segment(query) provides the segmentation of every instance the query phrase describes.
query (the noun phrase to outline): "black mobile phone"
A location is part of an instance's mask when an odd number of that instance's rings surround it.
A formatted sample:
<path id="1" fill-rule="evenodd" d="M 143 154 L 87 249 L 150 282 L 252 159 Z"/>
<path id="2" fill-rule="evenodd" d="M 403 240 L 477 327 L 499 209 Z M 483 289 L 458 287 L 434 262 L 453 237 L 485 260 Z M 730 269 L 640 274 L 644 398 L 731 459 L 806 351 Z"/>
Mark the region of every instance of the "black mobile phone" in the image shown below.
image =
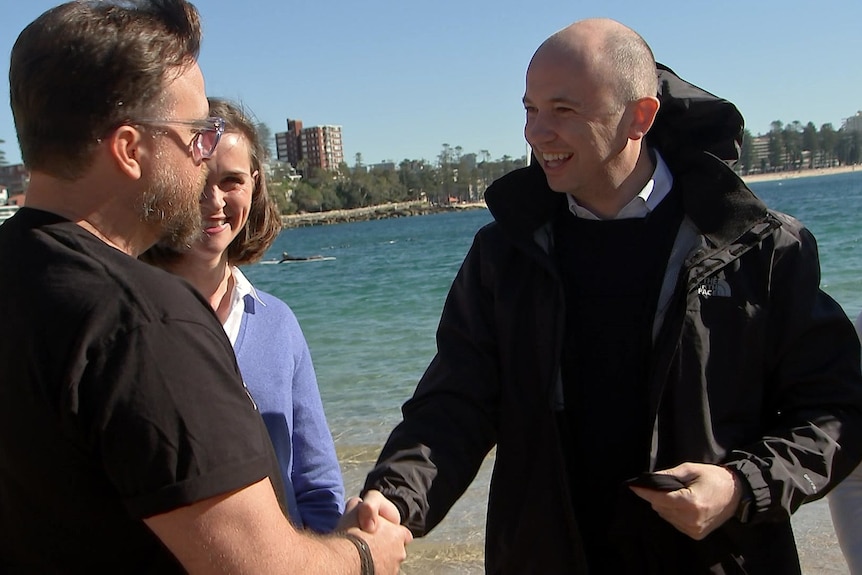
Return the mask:
<path id="1" fill-rule="evenodd" d="M 645 472 L 633 478 L 626 480 L 626 485 L 646 488 L 661 491 L 669 492 L 678 490 L 687 487 L 684 483 L 673 475 Z"/>

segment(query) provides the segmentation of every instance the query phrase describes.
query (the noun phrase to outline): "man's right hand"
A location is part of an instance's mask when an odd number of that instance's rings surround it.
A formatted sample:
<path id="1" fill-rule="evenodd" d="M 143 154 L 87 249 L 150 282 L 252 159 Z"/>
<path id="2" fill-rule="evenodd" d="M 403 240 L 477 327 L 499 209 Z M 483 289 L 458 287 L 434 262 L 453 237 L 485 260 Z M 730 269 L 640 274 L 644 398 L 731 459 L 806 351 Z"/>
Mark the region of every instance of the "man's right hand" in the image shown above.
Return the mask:
<path id="1" fill-rule="evenodd" d="M 177 558 L 190 575 L 250 575 L 258 573 L 289 573 L 304 572 L 342 574 L 354 574 L 359 563 L 354 544 L 337 535 L 321 536 L 297 531 L 283 514 L 268 477 L 237 491 L 212 497 L 144 520 L 146 524 Z M 397 575 L 406 554 L 405 547 L 413 538 L 406 528 L 387 520 L 382 512 L 374 523 L 375 533 L 363 533 L 356 527 L 343 529 L 363 538 L 370 548 L 377 575 Z"/>
<path id="2" fill-rule="evenodd" d="M 400 566 L 406 557 L 406 546 L 413 540 L 412 534 L 406 528 L 380 517 L 376 522 L 376 530 L 372 533 L 363 532 L 357 527 L 350 528 L 346 531 L 362 538 L 368 543 L 374 563 L 376 575 L 397 575 L 400 571 Z"/>
<path id="3" fill-rule="evenodd" d="M 368 543 L 372 551 L 376 573 L 398 573 L 400 564 L 406 557 L 406 545 L 413 541 L 411 532 L 400 525 L 400 514 L 396 506 L 377 490 L 369 490 L 363 498 L 354 497 L 347 501 L 345 512 L 340 521 L 337 529 L 347 531 L 364 538 Z"/>

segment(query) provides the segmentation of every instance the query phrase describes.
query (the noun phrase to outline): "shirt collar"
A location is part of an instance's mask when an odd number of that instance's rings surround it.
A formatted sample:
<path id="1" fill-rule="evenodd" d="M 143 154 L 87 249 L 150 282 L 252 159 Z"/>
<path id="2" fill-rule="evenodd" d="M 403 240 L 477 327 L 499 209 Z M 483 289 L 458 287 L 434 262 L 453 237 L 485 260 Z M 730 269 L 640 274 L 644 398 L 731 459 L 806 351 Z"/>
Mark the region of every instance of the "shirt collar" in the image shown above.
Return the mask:
<path id="1" fill-rule="evenodd" d="M 228 315 L 223 325 L 224 329 L 233 346 L 238 336 L 243 314 L 245 310 L 244 298 L 248 294 L 265 307 L 265 303 L 261 300 L 252 284 L 236 266 L 232 266 L 231 271 L 234 282 Z"/>
<path id="2" fill-rule="evenodd" d="M 234 280 L 234 292 L 232 305 L 243 299 L 245 295 L 250 295 L 258 302 L 265 306 L 265 304 L 257 294 L 255 288 L 247 278 L 243 274 L 238 267 L 232 265 L 231 270 Z"/>
<path id="3" fill-rule="evenodd" d="M 613 217 L 608 219 L 644 218 L 661 203 L 670 191 L 673 183 L 673 177 L 667 165 L 658 151 L 653 149 L 656 160 L 656 167 L 651 178 L 637 195 Z M 597 220 L 603 220 L 578 203 L 572 195 L 566 194 L 570 211 L 576 216 L 584 219 Z"/>

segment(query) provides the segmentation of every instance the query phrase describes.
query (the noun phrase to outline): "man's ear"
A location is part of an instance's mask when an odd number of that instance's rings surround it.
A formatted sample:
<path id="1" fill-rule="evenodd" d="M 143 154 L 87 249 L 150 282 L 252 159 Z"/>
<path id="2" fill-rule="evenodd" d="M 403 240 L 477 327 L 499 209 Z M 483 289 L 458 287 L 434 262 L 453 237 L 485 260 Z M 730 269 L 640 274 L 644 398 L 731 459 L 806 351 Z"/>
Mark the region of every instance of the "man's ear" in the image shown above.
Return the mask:
<path id="1" fill-rule="evenodd" d="M 654 97 L 644 97 L 629 104 L 631 112 L 631 120 L 629 132 L 629 138 L 633 140 L 638 140 L 644 137 L 651 127 L 656 117 L 660 104 L 658 98 Z"/>
<path id="2" fill-rule="evenodd" d="M 141 178 L 142 174 L 141 157 L 143 152 L 142 147 L 143 136 L 139 130 L 132 126 L 124 125 L 118 128 L 113 132 L 108 141 L 109 151 L 110 155 L 118 169 L 129 177 L 136 180 Z"/>

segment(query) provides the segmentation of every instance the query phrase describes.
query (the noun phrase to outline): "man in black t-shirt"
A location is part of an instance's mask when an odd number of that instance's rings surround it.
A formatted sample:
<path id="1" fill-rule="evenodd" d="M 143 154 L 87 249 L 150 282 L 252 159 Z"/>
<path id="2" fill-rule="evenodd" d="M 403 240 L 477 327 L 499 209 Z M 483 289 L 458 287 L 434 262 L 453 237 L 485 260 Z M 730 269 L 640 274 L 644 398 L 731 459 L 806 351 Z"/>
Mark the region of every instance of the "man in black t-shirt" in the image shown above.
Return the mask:
<path id="1" fill-rule="evenodd" d="M 279 471 L 263 422 L 241 380 L 229 341 L 208 304 L 186 283 L 135 258 L 159 239 L 183 246 L 200 233 L 199 199 L 207 160 L 215 150 L 225 125 L 221 118 L 209 118 L 202 74 L 196 62 L 200 39 L 199 17 L 194 7 L 183 0 L 155 0 L 130 4 L 70 2 L 46 12 L 22 32 L 13 48 L 10 69 L 11 101 L 23 157 L 32 174 L 25 207 L 0 227 L 0 314 L 4 322 L 0 356 L 0 572 L 264 572 L 397 573 L 411 535 L 405 528 L 383 521 L 377 534 L 359 536 L 358 530 L 329 537 L 304 535 L 291 526 L 275 494 L 282 492 Z"/>

